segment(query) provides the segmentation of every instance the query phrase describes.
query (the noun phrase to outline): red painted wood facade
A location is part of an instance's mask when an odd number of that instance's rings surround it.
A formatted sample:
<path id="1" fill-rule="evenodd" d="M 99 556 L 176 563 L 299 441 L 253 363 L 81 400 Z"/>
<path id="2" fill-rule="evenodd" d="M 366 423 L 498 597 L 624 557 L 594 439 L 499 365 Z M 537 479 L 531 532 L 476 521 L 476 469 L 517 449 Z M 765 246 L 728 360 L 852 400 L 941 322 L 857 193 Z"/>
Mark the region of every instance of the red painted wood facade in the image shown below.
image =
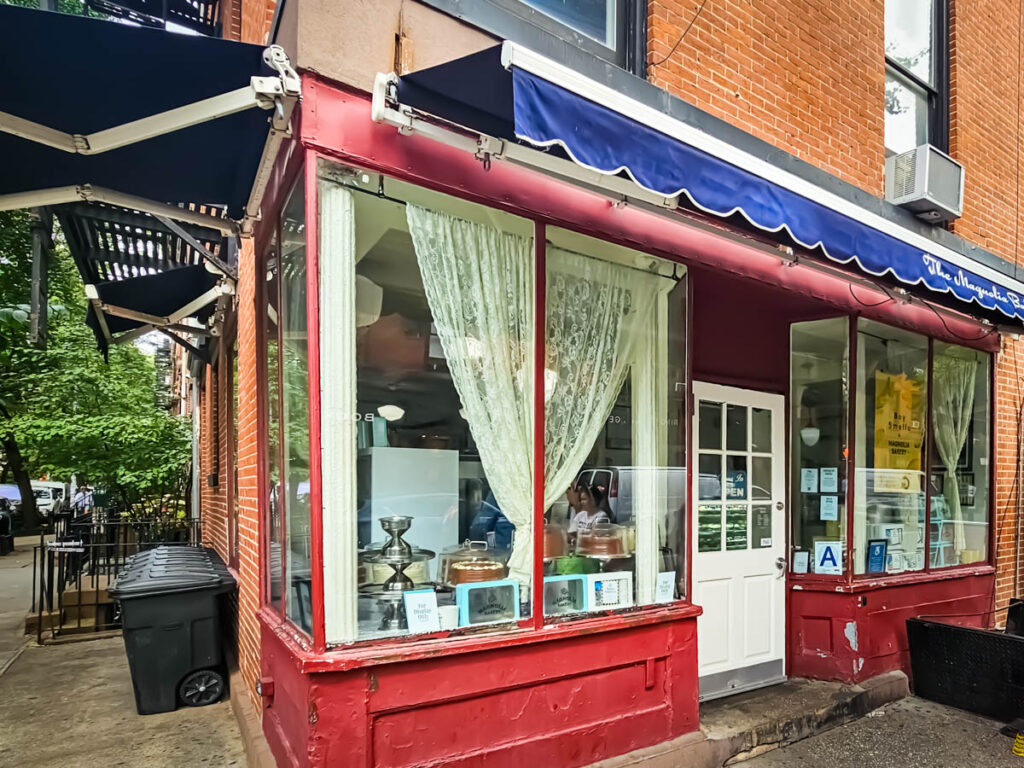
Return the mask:
<path id="1" fill-rule="evenodd" d="M 700 607 L 685 602 L 546 626 L 537 618 L 509 632 L 451 638 L 432 637 L 328 649 L 325 642 L 322 567 L 319 464 L 311 466 L 314 628 L 311 639 L 300 636 L 269 607 L 260 611 L 264 732 L 280 764 L 302 766 L 460 766 L 585 765 L 698 729 L 697 623 Z M 486 170 L 470 155 L 371 122 L 368 96 L 345 91 L 313 75 L 305 75 L 301 125 L 292 151 L 283 155 L 263 220 L 274 222 L 273 208 L 303 166 L 306 174 L 310 296 L 316 297 L 316 165 L 321 158 L 352 165 L 687 264 L 691 270 L 691 378 L 788 393 L 788 322 L 842 314 L 861 315 L 953 342 L 979 335 L 979 326 L 967 318 L 940 318 L 927 307 L 888 301 L 876 287 L 852 284 L 838 269 L 790 264 L 768 240 L 724 229 L 720 223 L 682 214 L 672 218 L 613 204 L 606 198 L 498 161 Z M 787 674 L 855 682 L 894 668 L 909 671 L 903 620 L 918 614 L 960 614 L 967 623 L 986 624 L 993 603 L 994 569 L 988 565 L 870 580 L 789 577 L 787 593 Z M 311 392 L 318 392 L 317 305 L 309 306 Z M 714 339 L 730 331 L 748 346 L 726 358 Z M 310 409 L 311 453 L 319 455 L 319 403 L 313 396 Z M 981 342 L 989 352 L 999 347 L 994 333 Z"/>

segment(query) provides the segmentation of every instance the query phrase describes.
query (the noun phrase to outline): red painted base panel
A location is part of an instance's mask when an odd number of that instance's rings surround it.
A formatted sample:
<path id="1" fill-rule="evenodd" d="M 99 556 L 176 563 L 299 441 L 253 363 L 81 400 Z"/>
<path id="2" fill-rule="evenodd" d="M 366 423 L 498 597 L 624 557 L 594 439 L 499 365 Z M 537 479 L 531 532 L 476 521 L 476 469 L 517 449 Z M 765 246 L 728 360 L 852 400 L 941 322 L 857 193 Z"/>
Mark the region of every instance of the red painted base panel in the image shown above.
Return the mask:
<path id="1" fill-rule="evenodd" d="M 807 585 L 790 591 L 788 626 L 789 676 L 856 683 L 885 672 L 898 669 L 911 674 L 905 622 L 909 617 L 946 615 L 946 620 L 971 626 L 986 626 L 990 623 L 993 598 L 994 576 L 989 573 L 921 583 L 883 584 L 854 592 L 837 592 L 834 585 Z"/>
<path id="2" fill-rule="evenodd" d="M 264 731 L 280 766 L 386 766 L 390 768 L 487 766 L 493 768 L 550 765 L 572 768 L 667 740 L 699 728 L 696 656 L 696 619 L 690 618 L 649 626 L 440 658 L 386 664 L 352 671 L 302 674 L 286 642 L 268 627 L 263 632 L 263 675 L 274 682 L 274 696 L 264 711 Z"/>

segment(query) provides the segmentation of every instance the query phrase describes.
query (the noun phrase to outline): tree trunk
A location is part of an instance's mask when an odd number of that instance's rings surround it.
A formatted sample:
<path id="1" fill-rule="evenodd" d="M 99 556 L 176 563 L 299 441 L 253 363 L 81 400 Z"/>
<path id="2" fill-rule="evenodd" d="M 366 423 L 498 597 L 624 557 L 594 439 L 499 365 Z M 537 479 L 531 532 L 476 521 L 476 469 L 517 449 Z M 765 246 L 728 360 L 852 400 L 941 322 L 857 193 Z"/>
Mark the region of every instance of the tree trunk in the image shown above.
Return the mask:
<path id="1" fill-rule="evenodd" d="M 30 477 L 25 469 L 18 445 L 12 434 L 5 434 L 0 440 L 6 456 L 9 467 L 19 488 L 21 499 L 22 530 L 34 532 L 39 528 L 41 522 L 38 514 Z"/>

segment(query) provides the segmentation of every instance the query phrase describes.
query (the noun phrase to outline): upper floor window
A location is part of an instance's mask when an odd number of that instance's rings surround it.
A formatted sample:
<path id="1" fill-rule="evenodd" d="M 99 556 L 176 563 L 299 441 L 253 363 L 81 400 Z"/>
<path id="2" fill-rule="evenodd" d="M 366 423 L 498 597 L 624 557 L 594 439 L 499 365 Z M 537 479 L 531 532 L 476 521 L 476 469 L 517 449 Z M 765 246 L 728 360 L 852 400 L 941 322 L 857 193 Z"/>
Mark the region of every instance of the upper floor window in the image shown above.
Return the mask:
<path id="1" fill-rule="evenodd" d="M 927 142 L 945 151 L 948 143 L 948 20 L 945 0 L 885 0 L 885 46 L 886 68 L 885 105 L 885 146 L 887 155 L 907 151 Z"/>
<path id="2" fill-rule="evenodd" d="M 647 5 L 646 0 L 477 0 L 471 4 L 451 0 L 424 0 L 429 4 L 458 17 L 499 37 L 517 42 L 531 48 L 539 48 L 535 36 L 552 35 L 567 41 L 574 47 L 641 76 L 645 75 Z"/>
<path id="3" fill-rule="evenodd" d="M 620 19 L 620 6 L 627 4 L 621 0 L 525 0 L 526 4 L 531 6 L 561 23 L 614 50 L 617 46 L 617 31 Z"/>

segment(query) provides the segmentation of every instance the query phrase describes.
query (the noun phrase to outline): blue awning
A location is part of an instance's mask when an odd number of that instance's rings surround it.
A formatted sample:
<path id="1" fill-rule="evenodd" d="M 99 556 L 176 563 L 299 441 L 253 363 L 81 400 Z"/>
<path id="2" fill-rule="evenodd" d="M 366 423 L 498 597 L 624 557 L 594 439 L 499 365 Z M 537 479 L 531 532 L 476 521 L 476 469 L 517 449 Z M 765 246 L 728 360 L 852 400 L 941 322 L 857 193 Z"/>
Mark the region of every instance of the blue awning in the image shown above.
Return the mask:
<path id="1" fill-rule="evenodd" d="M 0 93 L 0 112 L 65 133 L 85 135 L 135 121 L 248 86 L 253 76 L 277 75 L 263 61 L 263 47 L 136 26 L 116 22 L 0 5 L 0 28 L 5 42 L 0 50 L 0 67 L 9 74 Z M 233 218 L 242 216 L 271 126 L 268 110 L 250 108 L 95 155 L 71 153 L 10 132 L 0 119 L 0 155 L 3 159 L 0 195 L 13 195 L 40 190 L 89 184 L 165 203 L 217 206 Z"/>
<path id="2" fill-rule="evenodd" d="M 642 189 L 666 199 L 684 195 L 698 210 L 724 217 L 740 214 L 757 229 L 784 233 L 807 249 L 819 248 L 830 259 L 878 277 L 887 276 L 999 312 L 1008 317 L 1024 319 L 1024 286 L 1013 278 L 811 184 L 729 146 L 711 136 L 516 45 L 506 44 L 397 79 L 397 102 L 480 134 L 566 154 L 576 165 L 611 176 L 626 176 Z"/>

